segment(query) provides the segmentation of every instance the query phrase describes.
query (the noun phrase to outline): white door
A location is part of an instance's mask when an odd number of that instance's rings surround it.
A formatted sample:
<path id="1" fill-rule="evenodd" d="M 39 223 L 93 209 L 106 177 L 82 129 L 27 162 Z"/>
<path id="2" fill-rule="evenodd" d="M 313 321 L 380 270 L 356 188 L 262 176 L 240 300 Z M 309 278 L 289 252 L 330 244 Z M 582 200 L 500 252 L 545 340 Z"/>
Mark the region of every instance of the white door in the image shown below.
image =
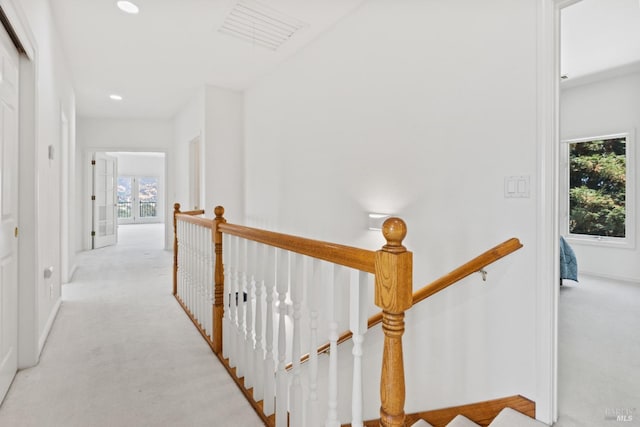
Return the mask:
<path id="1" fill-rule="evenodd" d="M 4 27 L 0 24 L 0 184 L 0 328 L 0 402 L 3 400 L 17 370 L 17 322 L 18 318 L 17 251 L 18 226 L 17 219 L 18 193 L 18 73 L 19 56 Z"/>
<path id="2" fill-rule="evenodd" d="M 117 158 L 103 153 L 95 153 L 93 167 L 93 228 L 92 232 L 93 236 L 93 249 L 116 244 L 117 240 Z"/>

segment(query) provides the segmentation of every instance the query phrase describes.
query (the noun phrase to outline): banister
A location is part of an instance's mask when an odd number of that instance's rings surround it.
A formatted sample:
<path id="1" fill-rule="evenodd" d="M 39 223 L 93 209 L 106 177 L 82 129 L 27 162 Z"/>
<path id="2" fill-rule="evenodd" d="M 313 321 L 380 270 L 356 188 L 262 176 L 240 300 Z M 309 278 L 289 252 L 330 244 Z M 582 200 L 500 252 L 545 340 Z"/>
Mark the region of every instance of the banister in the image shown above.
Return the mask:
<path id="1" fill-rule="evenodd" d="M 413 305 L 444 289 L 500 259 L 514 252 L 524 246 L 517 238 L 511 238 L 496 246 L 488 250 L 464 264 L 420 289 L 413 294 Z"/>
<path id="2" fill-rule="evenodd" d="M 203 215 L 205 214 L 205 210 L 200 209 L 200 210 L 182 211 L 178 212 L 179 214 L 186 215 L 192 215 L 190 216 L 199 215 Z"/>
<path id="3" fill-rule="evenodd" d="M 220 232 L 236 236 L 304 255 L 316 258 L 336 264 L 370 273 L 375 273 L 375 252 L 368 250 L 331 243 L 284 234 L 232 224 L 224 223 L 220 223 L 217 228 Z"/>
<path id="4" fill-rule="evenodd" d="M 196 216 L 186 213 L 181 213 L 176 215 L 176 218 L 178 218 L 182 221 L 193 224 L 212 229 L 212 231 L 214 227 L 214 223 L 211 218 L 207 218 Z"/>
<path id="5" fill-rule="evenodd" d="M 446 288 L 502 258 L 518 250 L 523 246 L 518 238 L 511 238 L 496 246 L 488 250 L 445 275 L 428 284 L 413 294 L 412 306 L 413 305 Z M 368 318 L 368 329 L 382 322 L 382 311 Z M 351 331 L 344 331 L 337 340 L 338 344 L 348 341 L 352 336 Z M 329 350 L 329 344 L 325 343 L 317 348 L 317 353 L 321 354 Z M 309 354 L 304 354 L 301 359 L 301 362 L 305 362 L 309 358 Z"/>

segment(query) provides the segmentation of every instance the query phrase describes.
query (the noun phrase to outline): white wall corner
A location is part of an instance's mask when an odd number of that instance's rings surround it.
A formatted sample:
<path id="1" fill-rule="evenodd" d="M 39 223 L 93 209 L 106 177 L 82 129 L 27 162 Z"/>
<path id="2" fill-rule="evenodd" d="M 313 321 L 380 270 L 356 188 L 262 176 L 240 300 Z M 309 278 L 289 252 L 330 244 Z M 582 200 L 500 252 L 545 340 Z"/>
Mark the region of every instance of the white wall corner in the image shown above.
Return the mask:
<path id="1" fill-rule="evenodd" d="M 537 103 L 538 125 L 538 176 L 537 223 L 536 300 L 536 389 L 536 416 L 538 420 L 550 425 L 557 420 L 557 308 L 559 267 L 558 228 L 558 148 L 559 134 L 558 122 L 559 78 L 560 74 L 559 51 L 560 9 L 567 0 L 543 0 L 537 3 L 537 56 L 538 60 L 537 73 L 538 98 Z"/>

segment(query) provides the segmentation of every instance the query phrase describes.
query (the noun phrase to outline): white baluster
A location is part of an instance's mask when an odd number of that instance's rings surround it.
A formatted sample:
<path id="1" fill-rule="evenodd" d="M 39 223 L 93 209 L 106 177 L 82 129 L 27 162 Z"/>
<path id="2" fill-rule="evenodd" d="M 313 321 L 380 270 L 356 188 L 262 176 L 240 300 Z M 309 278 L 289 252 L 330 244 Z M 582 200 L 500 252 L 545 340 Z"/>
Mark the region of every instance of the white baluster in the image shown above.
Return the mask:
<path id="1" fill-rule="evenodd" d="M 224 283 L 223 304 L 224 315 L 223 318 L 223 357 L 228 359 L 229 355 L 230 341 L 229 336 L 231 332 L 230 328 L 231 318 L 231 313 L 229 300 L 231 281 L 231 273 L 232 269 L 229 261 L 230 247 L 230 235 L 226 234 L 223 234 L 223 247 L 222 245 L 223 257 Z"/>
<path id="2" fill-rule="evenodd" d="M 278 363 L 276 377 L 276 427 L 283 427 L 287 426 L 287 412 L 288 396 L 286 370 L 286 332 L 285 317 L 287 312 L 286 299 L 288 287 L 289 273 L 289 251 L 279 250 L 277 254 L 277 276 L 276 285 L 278 297 L 279 318 L 278 331 Z"/>
<path id="3" fill-rule="evenodd" d="M 262 309 L 263 305 L 262 297 L 266 266 L 267 250 L 267 246 L 256 243 L 256 267 L 255 300 L 255 325 L 254 329 L 255 333 L 254 364 L 254 385 L 253 394 L 255 402 L 264 399 L 264 360 L 263 335 L 262 319 L 263 313 Z"/>
<path id="4" fill-rule="evenodd" d="M 202 236 L 201 227 L 198 225 L 194 225 L 195 243 L 196 280 L 196 289 L 195 312 L 195 316 L 200 326 L 202 327 L 202 289 L 204 280 L 202 276 L 203 270 L 202 262 L 203 258 L 202 253 Z"/>
<path id="5" fill-rule="evenodd" d="M 256 242 L 252 241 L 247 241 L 246 257 L 247 273 L 247 301 L 245 305 L 246 315 L 246 329 L 245 338 L 246 342 L 245 349 L 245 378 L 244 385 L 246 389 L 252 388 L 254 384 L 254 374 L 253 365 L 254 355 L 253 326 L 253 289 L 255 281 L 255 260 Z"/>
<path id="6" fill-rule="evenodd" d="M 197 285 L 197 277 L 196 254 L 196 240 L 195 225 L 190 223 L 190 239 L 189 237 L 190 245 L 190 291 L 189 308 L 193 317 L 195 310 L 196 291 Z"/>
<path id="7" fill-rule="evenodd" d="M 183 281 L 183 288 L 181 296 L 182 303 L 186 305 L 188 288 L 188 266 L 188 250 L 189 252 L 188 243 L 188 223 L 185 222 L 183 225 L 182 252 L 182 259 Z"/>
<path id="8" fill-rule="evenodd" d="M 238 337 L 237 330 L 237 308 L 235 296 L 237 292 L 237 281 L 238 275 L 237 264 L 237 242 L 238 240 L 236 236 L 230 236 L 230 249 L 229 260 L 232 272 L 231 279 L 231 283 L 229 295 L 229 303 L 231 314 L 229 341 L 229 364 L 231 367 L 235 367 L 237 362 L 237 343 Z"/>
<path id="9" fill-rule="evenodd" d="M 319 418 L 317 383 L 318 379 L 318 357 L 317 353 L 318 343 L 318 304 L 320 297 L 320 290 L 323 284 L 322 269 L 323 271 L 323 263 L 318 259 L 313 259 L 312 264 L 312 275 L 311 280 L 309 280 L 307 304 L 310 312 L 310 331 L 308 380 L 309 384 L 309 395 L 307 403 L 307 426 L 317 426 Z"/>
<path id="10" fill-rule="evenodd" d="M 350 308 L 349 312 L 350 320 L 350 329 L 352 332 L 353 348 L 352 352 L 353 358 L 352 406 L 352 418 L 351 425 L 354 427 L 363 427 L 363 421 L 362 414 L 363 406 L 362 383 L 362 360 L 364 336 L 367 330 L 367 302 L 368 276 L 366 272 L 352 270 L 350 284 Z"/>
<path id="11" fill-rule="evenodd" d="M 215 251 L 212 237 L 213 229 L 207 229 L 206 237 L 207 236 L 206 254 L 207 284 L 207 307 L 206 314 L 208 329 L 208 333 L 212 340 L 214 335 L 213 329 L 213 325 L 215 290 L 214 267 Z"/>
<path id="12" fill-rule="evenodd" d="M 207 287 L 208 289 L 207 274 L 206 249 L 206 243 L 205 234 L 206 228 L 199 226 L 200 244 L 199 252 L 200 254 L 200 269 L 201 273 L 200 296 L 200 305 L 199 303 L 200 311 L 199 316 L 202 329 L 206 331 L 208 314 L 207 305 Z"/>
<path id="13" fill-rule="evenodd" d="M 192 248 L 191 223 L 187 223 L 186 226 L 187 230 L 186 237 L 186 260 L 187 288 L 185 294 L 185 298 L 184 302 L 190 313 L 191 309 L 190 305 L 191 301 L 192 276 Z"/>
<path id="14" fill-rule="evenodd" d="M 293 326 L 292 349 L 292 368 L 293 377 L 289 395 L 290 397 L 290 424 L 293 426 L 303 426 L 303 401 L 300 371 L 301 346 L 300 341 L 301 328 L 300 324 L 302 297 L 305 284 L 304 266 L 305 258 L 300 255 L 296 255 L 291 258 L 292 268 L 292 279 L 290 283 L 290 293 L 293 306 Z"/>
<path id="15" fill-rule="evenodd" d="M 274 338 L 273 327 L 273 313 L 274 309 L 273 298 L 273 294 L 275 283 L 275 275 L 276 249 L 273 247 L 267 247 L 267 253 L 265 283 L 266 297 L 265 299 L 266 305 L 265 351 L 266 350 L 264 366 L 264 393 L 263 410 L 265 415 L 269 416 L 273 414 L 275 410 L 274 406 L 275 392 L 275 376 L 274 378 L 275 367 L 273 351 L 273 342 Z"/>
<path id="16" fill-rule="evenodd" d="M 178 219 L 176 222 L 176 232 L 178 245 L 177 246 L 178 255 L 177 258 L 177 295 L 182 299 L 182 275 L 184 270 L 184 266 L 182 264 L 183 251 L 183 247 L 182 238 L 183 240 L 182 231 L 182 221 Z"/>
<path id="17" fill-rule="evenodd" d="M 332 279 L 328 281 L 325 287 L 327 290 L 327 302 L 326 306 L 327 312 L 327 319 L 329 323 L 329 340 L 330 344 L 329 357 L 328 399 L 328 409 L 327 418 L 325 424 L 326 427 L 340 427 L 337 415 L 338 393 L 338 372 L 337 368 L 338 358 L 338 350 L 337 341 L 339 336 L 337 320 L 337 313 L 335 313 L 336 298 L 335 297 L 336 292 L 335 287 L 341 273 L 342 267 L 334 264 L 333 269 L 334 273 Z"/>
<path id="18" fill-rule="evenodd" d="M 246 245 L 247 241 L 243 238 L 240 238 L 238 244 L 238 267 L 239 271 L 237 299 L 238 317 L 238 329 L 237 354 L 236 352 L 237 360 L 236 374 L 238 378 L 244 377 L 246 364 L 245 363 L 245 350 L 247 343 L 245 333 L 245 310 L 244 295 L 246 287 L 246 279 L 247 275 L 246 268 Z"/>

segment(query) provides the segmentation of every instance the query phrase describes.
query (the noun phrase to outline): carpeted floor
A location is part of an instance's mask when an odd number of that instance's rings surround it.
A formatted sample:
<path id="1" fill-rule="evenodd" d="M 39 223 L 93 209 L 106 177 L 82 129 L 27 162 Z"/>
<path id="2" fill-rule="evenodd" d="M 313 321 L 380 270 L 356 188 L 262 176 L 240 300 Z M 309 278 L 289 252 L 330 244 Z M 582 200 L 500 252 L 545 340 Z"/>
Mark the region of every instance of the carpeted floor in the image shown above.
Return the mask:
<path id="1" fill-rule="evenodd" d="M 119 245 L 79 254 L 78 267 L 72 283 L 63 286 L 63 304 L 37 367 L 19 372 L 0 410 L 0 427 L 49 427 L 208 426 L 225 427 L 262 426 L 260 421 L 171 295 L 171 253 L 162 250 L 164 226 L 157 224 L 120 226 Z M 559 419 L 555 427 L 627 426 L 640 425 L 640 285 L 583 276 L 579 284 L 566 281 L 560 292 L 559 319 Z M 618 414 L 631 415 L 631 421 L 614 421 Z"/>
<path id="2" fill-rule="evenodd" d="M 38 366 L 18 373 L 5 400 L 0 408 L 0 427 L 60 427 L 227 426 L 231 427 L 258 426 L 262 423 L 171 295 L 171 272 L 172 254 L 162 249 L 164 228 L 162 224 L 120 226 L 119 245 L 82 253 L 78 258 L 78 268 L 71 283 L 63 286 L 63 303 L 42 355 Z"/>
<path id="3" fill-rule="evenodd" d="M 560 290 L 559 311 L 559 380 L 558 393 L 559 420 L 554 426 L 561 427 L 624 426 L 640 426 L 640 284 L 629 283 L 586 276 L 581 276 L 579 284 L 567 280 Z M 626 421 L 618 420 L 618 415 L 627 415 Z"/>

